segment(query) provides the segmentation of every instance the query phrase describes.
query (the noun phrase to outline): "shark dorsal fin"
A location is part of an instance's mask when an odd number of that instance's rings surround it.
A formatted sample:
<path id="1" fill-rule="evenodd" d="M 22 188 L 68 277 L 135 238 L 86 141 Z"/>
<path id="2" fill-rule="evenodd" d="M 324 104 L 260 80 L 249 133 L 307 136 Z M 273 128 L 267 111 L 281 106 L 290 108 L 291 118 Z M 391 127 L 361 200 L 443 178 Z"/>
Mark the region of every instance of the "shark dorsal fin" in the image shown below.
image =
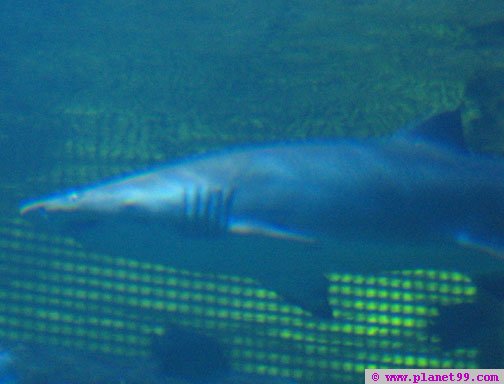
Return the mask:
<path id="1" fill-rule="evenodd" d="M 460 107 L 456 110 L 442 113 L 434 116 L 417 125 L 411 129 L 402 130 L 397 136 L 413 140 L 420 140 L 459 149 L 467 150 L 466 144 L 464 138 Z"/>

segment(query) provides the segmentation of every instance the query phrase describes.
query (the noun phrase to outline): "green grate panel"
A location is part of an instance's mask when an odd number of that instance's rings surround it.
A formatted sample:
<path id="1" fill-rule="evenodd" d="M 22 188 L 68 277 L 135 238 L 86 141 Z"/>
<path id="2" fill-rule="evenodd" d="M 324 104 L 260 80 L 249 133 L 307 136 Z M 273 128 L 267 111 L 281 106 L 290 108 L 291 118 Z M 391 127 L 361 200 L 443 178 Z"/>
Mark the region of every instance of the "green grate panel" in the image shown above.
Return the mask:
<path id="1" fill-rule="evenodd" d="M 252 280 L 229 276 L 214 276 L 177 270 L 160 264 L 147 263 L 88 252 L 72 239 L 34 232 L 22 219 L 5 219 L 0 222 L 0 269 L 4 279 L 0 289 L 0 336 L 13 340 L 30 340 L 100 351 L 123 356 L 148 355 L 151 336 L 162 332 L 167 323 L 194 327 L 219 338 L 230 348 L 235 368 L 244 372 L 294 378 L 307 382 L 354 382 L 366 367 L 476 367 L 477 350 L 459 349 L 449 353 L 443 352 L 427 334 L 426 327 L 430 319 L 436 316 L 438 305 L 471 302 L 477 291 L 466 277 L 456 273 L 439 271 L 400 271 L 378 276 L 331 274 L 330 302 L 334 309 L 335 321 L 318 321 L 300 309 L 287 304 L 275 293 L 264 289 Z"/>

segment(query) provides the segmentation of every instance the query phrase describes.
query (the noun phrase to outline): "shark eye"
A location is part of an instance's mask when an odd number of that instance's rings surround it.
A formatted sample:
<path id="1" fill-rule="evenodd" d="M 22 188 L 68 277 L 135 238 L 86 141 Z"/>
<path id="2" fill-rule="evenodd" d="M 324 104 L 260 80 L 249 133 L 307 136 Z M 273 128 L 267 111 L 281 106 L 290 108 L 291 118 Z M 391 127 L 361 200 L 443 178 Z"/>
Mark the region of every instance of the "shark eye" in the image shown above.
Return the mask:
<path id="1" fill-rule="evenodd" d="M 69 200 L 72 202 L 77 202 L 75 201 L 79 200 L 80 196 L 77 192 L 73 192 L 69 194 Z"/>

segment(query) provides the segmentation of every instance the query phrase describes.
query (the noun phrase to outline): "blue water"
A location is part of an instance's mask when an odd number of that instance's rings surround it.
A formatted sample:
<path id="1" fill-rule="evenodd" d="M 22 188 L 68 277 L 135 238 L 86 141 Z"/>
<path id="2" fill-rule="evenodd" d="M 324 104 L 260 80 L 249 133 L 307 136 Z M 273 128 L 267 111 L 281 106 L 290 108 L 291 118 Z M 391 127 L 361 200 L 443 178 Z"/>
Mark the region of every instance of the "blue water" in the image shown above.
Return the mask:
<path id="1" fill-rule="evenodd" d="M 89 1 L 76 3 L 2 0 L 0 7 L 0 323 L 0 343 L 40 345 L 22 358 L 15 379 L 21 384 L 39 380 L 25 373 L 34 371 L 58 384 L 90 382 L 90 372 L 111 373 L 106 379 L 121 377 L 126 383 L 168 382 L 164 375 L 158 376 L 149 355 L 149 336 L 170 321 L 211 334 L 231 350 L 233 371 L 246 376 L 227 378 L 231 382 L 294 381 L 304 383 L 361 382 L 364 366 L 402 366 L 412 357 L 416 364 L 457 364 L 461 366 L 504 366 L 502 342 L 499 332 L 501 299 L 486 299 L 474 305 L 489 313 L 483 325 L 457 324 L 460 334 L 472 335 L 457 354 L 429 336 L 426 322 L 445 316 L 446 305 L 461 302 L 473 309 L 474 286 L 458 276 L 420 274 L 419 279 L 400 285 L 380 275 L 372 285 L 362 277 L 337 277 L 332 295 L 338 316 L 333 323 L 320 323 L 293 307 L 268 319 L 268 305 L 281 305 L 282 301 L 249 282 L 223 278 L 189 277 L 180 272 L 155 273 L 84 250 L 69 239 L 37 231 L 18 218 L 19 201 L 187 155 L 235 144 L 310 138 L 384 135 L 408 122 L 463 105 L 466 136 L 472 150 L 504 153 L 504 42 L 503 35 L 504 3 L 500 0 L 477 2 L 445 0 L 316 1 L 258 0 Z M 152 375 L 120 377 L 121 368 L 147 364 Z M 76 354 L 64 363 L 77 368 L 67 380 L 56 368 L 63 364 L 54 355 Z M 14 377 L 2 368 L 11 351 L 0 354 L 0 383 L 10 384 Z M 167 296 L 156 296 L 158 280 L 167 279 Z M 412 314 L 394 312 L 396 306 L 418 305 Z M 391 294 L 381 301 L 374 297 L 385 285 Z M 97 349 L 112 360 L 92 358 L 87 354 Z M 501 278 L 495 277 L 484 286 L 499 287 Z M 58 354 L 49 346 L 70 348 Z"/>

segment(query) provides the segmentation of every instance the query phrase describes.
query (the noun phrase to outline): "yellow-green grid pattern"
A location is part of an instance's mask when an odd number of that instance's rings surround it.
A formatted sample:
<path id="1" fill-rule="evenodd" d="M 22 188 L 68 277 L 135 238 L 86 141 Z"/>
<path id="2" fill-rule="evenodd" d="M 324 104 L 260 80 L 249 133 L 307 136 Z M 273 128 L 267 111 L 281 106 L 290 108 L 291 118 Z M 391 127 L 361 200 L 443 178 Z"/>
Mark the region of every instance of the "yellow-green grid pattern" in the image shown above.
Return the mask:
<path id="1" fill-rule="evenodd" d="M 228 276 L 210 276 L 176 270 L 165 266 L 92 253 L 79 247 L 72 239 L 37 233 L 21 219 L 4 219 L 0 226 L 0 265 L 3 281 L 1 285 L 0 339 L 30 341 L 69 346 L 121 355 L 148 355 L 151 336 L 162 332 L 167 323 L 189 326 L 216 336 L 230 348 L 235 369 L 247 372 L 294 378 L 304 382 L 355 382 L 366 367 L 476 367 L 476 350 L 466 348 L 444 353 L 426 334 L 427 321 L 437 315 L 437 305 L 472 301 L 476 290 L 465 277 L 454 273 L 434 271 L 408 271 L 379 276 L 336 274 L 331 275 L 330 301 L 334 309 L 335 320 L 330 322 L 318 321 L 298 308 L 286 304 L 273 292 L 265 290 L 251 280 Z"/>

